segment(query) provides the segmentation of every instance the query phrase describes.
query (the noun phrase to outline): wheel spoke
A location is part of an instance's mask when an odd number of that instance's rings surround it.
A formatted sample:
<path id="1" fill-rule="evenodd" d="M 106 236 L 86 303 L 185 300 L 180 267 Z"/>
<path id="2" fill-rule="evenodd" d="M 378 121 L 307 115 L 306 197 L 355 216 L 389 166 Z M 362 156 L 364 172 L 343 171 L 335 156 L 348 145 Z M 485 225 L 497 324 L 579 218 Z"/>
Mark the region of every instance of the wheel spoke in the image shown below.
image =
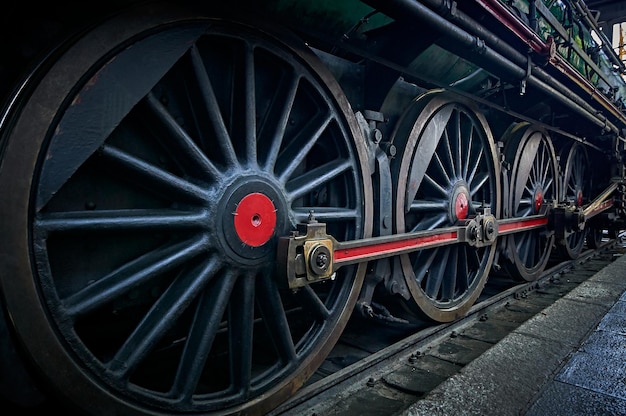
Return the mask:
<path id="1" fill-rule="evenodd" d="M 436 215 L 432 215 L 416 224 L 416 226 L 411 229 L 410 232 L 420 231 L 427 230 L 433 230 L 440 226 L 445 225 L 448 221 L 448 217 L 446 212 Z"/>
<path id="2" fill-rule="evenodd" d="M 459 264 L 459 259 L 458 252 L 460 246 L 454 246 L 449 249 L 449 254 L 446 260 L 446 265 L 442 282 L 441 293 L 441 301 L 451 301 L 454 297 L 456 289 L 456 282 L 457 278 L 465 265 Z M 467 277 L 467 274 L 462 275 Z"/>
<path id="3" fill-rule="evenodd" d="M 106 145 L 101 150 L 102 155 L 106 157 L 109 163 L 131 175 L 136 183 L 141 183 L 142 186 L 150 185 L 154 187 L 156 193 L 164 193 L 173 198 L 178 198 L 198 203 L 203 203 L 207 198 L 205 189 L 169 173 L 155 166 L 112 146 Z"/>
<path id="4" fill-rule="evenodd" d="M 471 162 L 472 146 L 474 142 L 473 136 L 475 127 L 472 122 L 471 127 L 470 125 L 467 141 L 468 150 L 467 148 L 465 163 L 463 164 L 462 177 L 469 182 L 471 182 L 468 177 L 468 174 L 470 170 Z"/>
<path id="5" fill-rule="evenodd" d="M 261 132 L 265 131 L 265 126 L 269 124 L 268 128 L 271 132 L 271 138 L 265 163 L 265 169 L 272 172 L 276 163 L 284 136 L 290 113 L 294 103 L 299 84 L 300 78 L 291 72 L 281 77 L 280 84 L 271 100 L 271 104 L 261 128 Z M 276 119 L 274 128 L 271 129 L 272 125 L 270 123 Z"/>
<path id="6" fill-rule="evenodd" d="M 40 232 L 50 233 L 61 232 L 96 232 L 158 230 L 177 231 L 189 229 L 200 229 L 205 227 L 209 214 L 208 210 L 197 210 L 193 212 L 178 212 L 171 210 L 145 210 L 112 210 L 67 212 L 40 214 L 40 218 L 35 220 L 35 224 Z"/>
<path id="7" fill-rule="evenodd" d="M 245 138 L 247 162 L 249 166 L 254 166 L 257 162 L 257 158 L 256 115 L 257 117 L 255 90 L 256 89 L 255 80 L 254 50 L 247 42 L 244 51 L 244 79 L 243 83 L 245 91 L 245 109 L 243 110 L 245 115 Z"/>
<path id="8" fill-rule="evenodd" d="M 159 248 L 125 264 L 112 272 L 64 299 L 64 303 L 68 316 L 80 316 L 98 307 L 104 303 L 115 299 L 133 287 L 173 269 L 177 266 L 207 250 L 208 242 L 206 238 L 202 237 L 189 241 L 185 241 L 168 246 Z"/>
<path id="9" fill-rule="evenodd" d="M 204 153 L 195 143 L 189 135 L 174 119 L 164 106 L 158 100 L 152 92 L 147 95 L 145 102 L 147 105 L 170 134 L 171 141 L 184 153 L 179 157 L 187 163 L 195 165 L 195 170 L 199 172 L 204 172 L 208 173 L 210 177 L 214 179 L 220 177 L 220 173 L 213 163 L 208 159 Z"/>
<path id="10" fill-rule="evenodd" d="M 296 362 L 296 352 L 288 322 L 285 310 L 281 302 L 280 293 L 272 276 L 268 273 L 264 273 L 261 277 L 260 283 L 258 284 L 259 290 L 258 302 L 263 320 L 266 321 L 270 335 L 278 351 L 279 357 L 284 363 Z"/>
<path id="11" fill-rule="evenodd" d="M 520 254 L 520 258 L 524 265 L 528 265 L 529 261 L 529 257 L 531 253 L 531 232 L 525 232 L 527 233 L 522 233 L 520 237 L 519 244 L 517 245 L 517 249 Z"/>
<path id="12" fill-rule="evenodd" d="M 441 211 L 445 211 L 447 208 L 447 200 L 415 200 L 411 202 L 409 212 L 413 213 L 418 212 Z"/>
<path id="13" fill-rule="evenodd" d="M 314 211 L 315 218 L 320 222 L 330 223 L 335 222 L 339 222 L 343 223 L 348 222 L 354 222 L 360 218 L 360 214 L 356 209 L 336 207 L 304 207 L 294 209 L 295 218 L 298 223 L 303 223 L 307 222 L 311 211 Z"/>
<path id="14" fill-rule="evenodd" d="M 443 138 L 442 142 L 445 147 L 444 152 L 446 155 L 446 157 L 451 174 L 450 178 L 453 179 L 457 177 L 455 162 L 455 158 L 454 158 L 450 142 L 451 140 L 449 136 L 448 129 L 446 128 L 443 134 Z M 459 117 L 453 117 L 459 113 L 453 112 L 453 116 L 451 117 L 453 120 Z"/>
<path id="15" fill-rule="evenodd" d="M 158 299 L 117 352 L 108 365 L 109 369 L 122 379 L 126 379 L 155 346 L 160 339 L 177 323 L 179 318 L 185 311 L 202 290 L 219 266 L 217 256 L 213 256 L 202 268 L 201 272 L 196 270 L 179 276 Z"/>
<path id="16" fill-rule="evenodd" d="M 416 282 L 421 285 L 426 275 L 438 254 L 439 248 L 430 249 L 418 252 L 413 263 L 413 267 L 415 274 Z"/>
<path id="17" fill-rule="evenodd" d="M 444 178 L 451 178 L 450 174 L 446 169 L 440 157 L 439 158 L 439 154 L 435 153 L 433 156 L 433 160 L 436 162 L 435 167 L 437 167 Z"/>
<path id="18" fill-rule="evenodd" d="M 427 174 L 426 175 L 425 173 L 424 178 L 426 181 L 426 183 L 436 190 L 437 190 L 440 195 L 445 197 L 446 196 L 447 196 L 449 192 Z"/>
<path id="19" fill-rule="evenodd" d="M 233 166 L 237 165 L 237 158 L 233 147 L 231 138 L 221 113 L 219 105 L 210 79 L 202 58 L 196 46 L 191 49 L 191 58 L 196 79 L 201 92 L 211 125 L 214 128 L 215 138 L 224 155 L 227 162 L 228 166 Z"/>
<path id="20" fill-rule="evenodd" d="M 468 184 L 473 184 L 479 168 L 482 164 L 484 155 L 484 149 L 482 148 L 481 147 L 477 155 L 475 163 L 473 163 L 473 167 L 471 173 L 467 179 Z M 472 186 L 475 187 L 477 186 Z"/>
<path id="21" fill-rule="evenodd" d="M 471 279 L 473 274 L 472 270 L 476 270 L 480 264 L 475 262 L 478 254 L 477 250 L 471 250 L 466 246 L 459 246 L 457 249 L 458 257 L 457 266 L 459 269 L 455 274 L 456 279 L 455 279 L 457 291 L 466 291 L 471 283 Z M 451 299 L 455 296 L 452 293 Z"/>
<path id="22" fill-rule="evenodd" d="M 303 306 L 306 310 L 314 315 L 318 320 L 323 321 L 328 319 L 330 315 L 330 311 L 329 311 L 324 303 L 310 286 L 307 285 L 298 292 L 299 297 L 302 302 Z"/>
<path id="23" fill-rule="evenodd" d="M 488 173 L 486 171 L 485 173 L 477 175 L 474 179 L 476 179 L 475 182 L 469 182 L 470 192 L 471 197 L 473 197 L 486 186 L 488 186 L 488 182 L 490 178 Z"/>
<path id="24" fill-rule="evenodd" d="M 316 188 L 331 181 L 340 175 L 352 168 L 351 160 L 334 160 L 316 168 L 311 169 L 302 175 L 292 179 L 285 184 L 285 188 L 289 192 L 291 200 L 294 200 L 312 191 Z"/>
<path id="25" fill-rule="evenodd" d="M 521 217 L 531 215 L 532 213 L 534 202 L 530 197 L 527 198 L 523 198 L 523 199 L 519 201 L 519 205 L 516 211 L 517 211 L 517 215 L 515 216 Z"/>
<path id="26" fill-rule="evenodd" d="M 237 270 L 231 268 L 217 278 L 214 278 L 207 290 L 203 292 L 196 308 L 193 320 L 184 347 L 181 358 L 171 390 L 171 396 L 184 398 L 188 400 L 194 392 L 201 378 L 204 367 L 221 324 L 221 320 L 227 307 L 236 279 Z M 206 270 L 207 278 L 216 272 L 209 266 Z"/>
<path id="27" fill-rule="evenodd" d="M 463 145 L 462 141 L 463 137 L 463 134 L 461 130 L 462 126 L 461 119 L 461 114 L 458 110 L 455 113 L 455 119 L 454 121 L 456 125 L 455 134 L 456 143 L 455 150 L 455 170 L 457 173 L 458 177 L 464 177 L 464 172 L 462 160 L 462 153 Z"/>
<path id="28" fill-rule="evenodd" d="M 277 173 L 279 173 L 281 182 L 286 183 L 314 146 L 327 128 L 332 119 L 332 115 L 328 114 L 324 116 L 316 116 L 303 130 L 299 132 L 296 138 L 292 140 L 286 150 L 279 155 L 279 159 L 277 165 Z"/>
<path id="29" fill-rule="evenodd" d="M 229 341 L 231 348 L 230 365 L 232 376 L 232 381 L 235 391 L 243 395 L 247 395 L 251 384 L 252 372 L 252 359 L 253 341 L 255 275 L 251 272 L 247 272 L 242 276 L 240 276 L 234 289 L 232 299 L 229 308 L 229 331 L 230 337 Z"/>
<path id="30" fill-rule="evenodd" d="M 450 247 L 441 247 L 438 251 L 437 261 L 430 267 L 424 290 L 429 297 L 433 299 L 440 299 L 439 295 L 441 287 L 445 277 L 448 260 L 450 252 Z"/>

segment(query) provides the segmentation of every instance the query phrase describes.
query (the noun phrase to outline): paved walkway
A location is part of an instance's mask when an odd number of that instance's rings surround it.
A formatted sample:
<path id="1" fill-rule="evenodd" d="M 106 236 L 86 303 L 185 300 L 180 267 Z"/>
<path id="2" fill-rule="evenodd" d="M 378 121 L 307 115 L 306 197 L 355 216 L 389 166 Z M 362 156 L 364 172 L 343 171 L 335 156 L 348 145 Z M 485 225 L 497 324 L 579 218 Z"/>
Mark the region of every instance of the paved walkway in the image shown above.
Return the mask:
<path id="1" fill-rule="evenodd" d="M 432 416 L 490 415 L 505 416 L 626 416 L 626 254 L 622 256 L 538 315 L 530 319 L 481 356 L 401 414 L 410 416 L 425 415 Z"/>

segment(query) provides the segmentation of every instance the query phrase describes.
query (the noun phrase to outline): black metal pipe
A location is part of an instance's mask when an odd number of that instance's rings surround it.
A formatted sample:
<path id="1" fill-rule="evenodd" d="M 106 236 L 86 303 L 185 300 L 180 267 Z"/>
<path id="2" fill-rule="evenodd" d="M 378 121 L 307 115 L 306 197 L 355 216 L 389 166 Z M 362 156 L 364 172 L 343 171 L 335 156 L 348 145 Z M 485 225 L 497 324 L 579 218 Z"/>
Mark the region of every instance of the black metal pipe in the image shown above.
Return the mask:
<path id="1" fill-rule="evenodd" d="M 429 26 L 448 40 L 447 48 L 453 49 L 450 51 L 463 57 L 470 56 L 479 56 L 483 58 L 481 63 L 491 66 L 495 69 L 504 70 L 511 78 L 520 79 L 525 77 L 526 71 L 503 57 L 485 44 L 484 40 L 471 34 L 448 21 L 424 5 L 414 0 L 363 0 L 363 2 L 397 20 L 415 24 L 416 20 Z"/>
<path id="2" fill-rule="evenodd" d="M 531 0 L 529 3 L 529 11 L 528 13 L 530 26 L 532 30 L 536 32 L 538 28 L 537 24 L 538 25 L 536 13 L 537 10 L 535 0 Z"/>
<path id="3" fill-rule="evenodd" d="M 480 24 L 475 20 L 463 12 L 457 9 L 452 10 L 450 0 L 422 0 L 422 3 L 425 3 L 435 11 L 440 13 L 444 17 L 452 22 L 456 23 L 463 29 L 478 37 L 482 38 L 490 46 L 496 51 L 506 56 L 518 65 L 522 67 L 526 66 L 527 56 L 516 49 L 491 32 L 484 26 Z"/>
<path id="4" fill-rule="evenodd" d="M 452 10 L 450 0 L 423 0 L 421 1 L 444 16 L 452 22 L 456 23 L 463 29 L 476 36 L 483 38 L 488 45 L 492 47 L 499 53 L 521 67 L 527 67 L 529 56 L 522 53 L 505 42 L 465 13 L 457 9 Z M 549 84 L 560 93 L 587 111 L 592 114 L 596 114 L 598 110 L 571 90 L 539 67 L 531 66 L 531 78 L 535 76 L 545 83 Z M 603 115 L 598 115 L 598 117 L 603 123 L 610 124 Z M 619 132 L 617 128 L 608 127 L 615 132 Z M 535 81 L 529 80 L 531 84 Z"/>
<path id="5" fill-rule="evenodd" d="M 619 134 L 618 129 L 603 116 L 597 113 L 595 109 L 588 110 L 588 104 L 584 102 L 578 103 L 579 97 L 567 89 L 569 97 L 557 89 L 527 72 L 526 68 L 522 68 L 503 56 L 485 43 L 480 37 L 471 34 L 449 21 L 421 3 L 414 0 L 362 0 L 363 2 L 396 20 L 412 22 L 419 21 L 424 23 L 444 37 L 445 48 L 451 52 L 479 66 L 484 66 L 488 71 L 498 74 L 502 71 L 508 76 L 520 82 L 525 79 L 531 85 L 552 95 L 559 101 L 566 105 L 596 125 L 610 130 Z M 481 33 L 489 33 L 485 31 Z"/>

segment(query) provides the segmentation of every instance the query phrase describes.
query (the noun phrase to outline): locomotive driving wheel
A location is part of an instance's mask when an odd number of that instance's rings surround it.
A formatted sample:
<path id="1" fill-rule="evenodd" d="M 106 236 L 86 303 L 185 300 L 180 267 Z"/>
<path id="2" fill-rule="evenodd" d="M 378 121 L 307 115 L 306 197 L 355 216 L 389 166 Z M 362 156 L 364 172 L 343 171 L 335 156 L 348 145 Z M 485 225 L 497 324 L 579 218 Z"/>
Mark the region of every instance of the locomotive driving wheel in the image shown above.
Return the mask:
<path id="1" fill-rule="evenodd" d="M 586 238 L 586 242 L 589 247 L 593 249 L 599 248 L 601 246 L 604 232 L 602 228 L 598 228 L 592 226 L 588 228 Z"/>
<path id="2" fill-rule="evenodd" d="M 574 142 L 570 147 L 564 149 L 564 153 L 559 160 L 563 166 L 563 177 L 561 189 L 561 201 L 566 202 L 570 206 L 578 208 L 582 207 L 588 200 L 590 189 L 590 180 L 591 174 L 588 156 L 585 147 L 578 142 Z M 583 249 L 588 229 L 583 229 L 566 230 L 566 234 L 564 239 L 557 246 L 560 255 L 565 258 L 574 259 L 578 257 Z"/>
<path id="3" fill-rule="evenodd" d="M 503 136 L 505 157 L 511 166 L 510 187 L 510 193 L 507 197 L 509 217 L 522 217 L 541 214 L 544 204 L 557 199 L 558 195 L 558 178 L 557 161 L 551 139 L 544 130 L 528 123 L 523 122 L 512 125 Z M 549 259 L 555 238 L 554 234 L 545 227 L 516 233 L 509 235 L 507 245 L 511 262 L 504 262 L 512 276 L 517 279 L 529 281 L 535 280 L 544 269 Z"/>
<path id="4" fill-rule="evenodd" d="M 447 93 L 431 92 L 414 101 L 399 122 L 393 138 L 394 143 L 403 153 L 391 161 L 396 200 L 396 231 L 400 233 L 436 229 L 451 226 L 475 216 L 480 208 L 489 209 L 496 218 L 500 215 L 499 200 L 500 188 L 495 145 L 486 121 L 471 103 Z M 482 247 L 473 247 L 465 243 L 451 245 L 423 250 L 401 257 L 402 268 L 411 296 L 405 306 L 418 317 L 440 322 L 451 321 L 460 317 L 472 306 L 482 290 L 492 263 L 495 250 L 495 243 Z"/>
<path id="5" fill-rule="evenodd" d="M 55 391 L 91 414 L 263 414 L 294 393 L 319 366 L 343 330 L 358 295 L 365 271 L 364 265 L 342 268 L 334 278 L 293 291 L 277 278 L 275 252 L 278 237 L 287 235 L 312 212 L 338 240 L 368 237 L 371 231 L 371 185 L 363 145 L 353 112 L 337 84 L 303 43 L 287 41 L 248 25 L 155 8 L 125 15 L 102 25 L 69 46 L 55 62 L 43 66 L 47 71 L 12 111 L 0 179 L 1 209 L 0 226 L 4 247 L 0 261 L 2 288 L 19 343 Z"/>

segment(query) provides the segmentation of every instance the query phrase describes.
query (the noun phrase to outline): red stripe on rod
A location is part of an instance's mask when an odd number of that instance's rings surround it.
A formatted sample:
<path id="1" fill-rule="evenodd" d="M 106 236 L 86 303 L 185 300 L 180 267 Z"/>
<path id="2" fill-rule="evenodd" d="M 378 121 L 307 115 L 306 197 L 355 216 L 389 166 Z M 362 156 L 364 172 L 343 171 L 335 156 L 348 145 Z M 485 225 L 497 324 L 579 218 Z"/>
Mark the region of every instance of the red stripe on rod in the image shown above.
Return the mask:
<path id="1" fill-rule="evenodd" d="M 590 217 L 599 213 L 613 206 L 613 200 L 607 200 L 600 204 L 588 213 L 587 216 Z"/>
<path id="2" fill-rule="evenodd" d="M 397 252 L 401 252 L 407 248 L 424 248 L 444 242 L 456 241 L 458 238 L 458 232 L 454 231 L 435 235 L 411 238 L 363 246 L 351 248 L 341 248 L 334 251 L 334 263 L 338 264 L 349 261 L 366 259 L 369 257 L 385 254 L 393 254 Z"/>
<path id="3" fill-rule="evenodd" d="M 530 220 L 521 220 L 513 222 L 500 224 L 498 225 L 498 229 L 499 235 L 510 231 L 524 230 L 522 229 L 536 227 L 545 225 L 549 222 L 547 216 L 546 218 L 542 218 Z"/>

